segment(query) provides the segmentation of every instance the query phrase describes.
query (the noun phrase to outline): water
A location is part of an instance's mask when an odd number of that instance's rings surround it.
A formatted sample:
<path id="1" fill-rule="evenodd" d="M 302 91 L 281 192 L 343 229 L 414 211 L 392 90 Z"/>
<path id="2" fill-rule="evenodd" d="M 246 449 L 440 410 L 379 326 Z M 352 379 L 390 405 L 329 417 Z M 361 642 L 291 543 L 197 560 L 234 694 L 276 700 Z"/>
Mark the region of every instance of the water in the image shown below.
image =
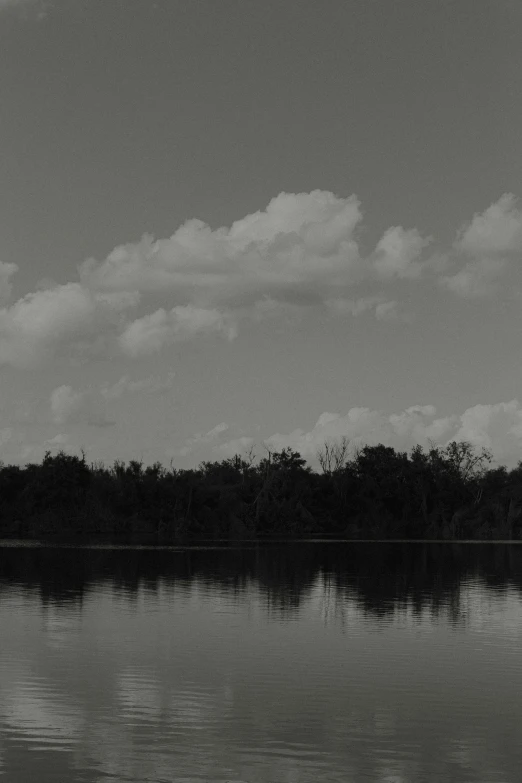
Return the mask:
<path id="1" fill-rule="evenodd" d="M 426 544 L 361 544 L 319 543 L 222 549 L 129 549 L 8 546 L 0 544 L 0 783 L 52 783 L 168 783 L 295 783 L 337 781 L 517 783 L 522 767 L 522 545 Z"/>

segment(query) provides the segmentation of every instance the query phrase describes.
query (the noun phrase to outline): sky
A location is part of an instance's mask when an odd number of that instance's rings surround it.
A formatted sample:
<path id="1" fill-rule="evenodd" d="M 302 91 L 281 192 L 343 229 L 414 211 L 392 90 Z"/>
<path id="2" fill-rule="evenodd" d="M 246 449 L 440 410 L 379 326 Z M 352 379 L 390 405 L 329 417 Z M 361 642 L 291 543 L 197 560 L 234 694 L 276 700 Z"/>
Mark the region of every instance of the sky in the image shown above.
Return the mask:
<path id="1" fill-rule="evenodd" d="M 219 0 L 0 0 L 0 460 L 17 464 L 39 461 L 46 451 L 86 452 L 88 461 L 140 460 L 185 468 L 253 450 L 259 456 L 289 445 L 312 462 L 325 440 L 347 436 L 354 447 L 381 442 L 402 450 L 463 439 L 490 449 L 497 461 L 514 466 L 522 456 L 521 310 L 522 306 L 522 4 L 517 0 Z"/>

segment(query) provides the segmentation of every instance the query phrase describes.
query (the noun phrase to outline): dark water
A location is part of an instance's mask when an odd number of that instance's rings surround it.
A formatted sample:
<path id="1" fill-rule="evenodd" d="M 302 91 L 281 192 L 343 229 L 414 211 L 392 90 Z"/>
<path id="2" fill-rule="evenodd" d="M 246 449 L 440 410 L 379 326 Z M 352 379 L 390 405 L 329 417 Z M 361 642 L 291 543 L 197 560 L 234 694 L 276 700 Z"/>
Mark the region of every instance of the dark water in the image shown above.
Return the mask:
<path id="1" fill-rule="evenodd" d="M 396 783 L 431 781 L 518 783 L 522 778 L 522 546 L 451 544 L 328 544 L 189 550 L 42 548 L 0 546 L 0 779 L 10 783 L 230 782 L 281 783 L 372 781 Z"/>

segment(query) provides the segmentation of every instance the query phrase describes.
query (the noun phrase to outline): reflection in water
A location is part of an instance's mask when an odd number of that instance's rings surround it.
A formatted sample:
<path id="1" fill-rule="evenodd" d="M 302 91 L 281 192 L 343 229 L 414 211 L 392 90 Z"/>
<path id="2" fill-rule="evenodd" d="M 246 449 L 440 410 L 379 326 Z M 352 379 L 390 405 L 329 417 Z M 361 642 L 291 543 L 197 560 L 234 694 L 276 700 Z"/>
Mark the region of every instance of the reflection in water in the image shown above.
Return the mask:
<path id="1" fill-rule="evenodd" d="M 70 750 L 80 737 L 83 724 L 83 716 L 80 707 L 70 702 L 66 695 L 59 693 L 58 688 L 44 677 L 36 676 L 28 665 L 21 665 L 8 660 L 3 660 L 2 670 L 0 715 L 6 735 L 14 741 L 22 741 L 28 744 L 31 750 L 50 749 L 57 751 Z"/>
<path id="2" fill-rule="evenodd" d="M 522 669 L 519 653 L 522 631 L 522 547 L 493 545 L 331 543 L 222 549 L 164 550 L 0 547 L 0 779 L 15 783 L 29 780 L 98 783 L 187 781 L 265 783 L 323 781 L 467 781 L 517 782 L 522 762 L 520 737 Z"/>

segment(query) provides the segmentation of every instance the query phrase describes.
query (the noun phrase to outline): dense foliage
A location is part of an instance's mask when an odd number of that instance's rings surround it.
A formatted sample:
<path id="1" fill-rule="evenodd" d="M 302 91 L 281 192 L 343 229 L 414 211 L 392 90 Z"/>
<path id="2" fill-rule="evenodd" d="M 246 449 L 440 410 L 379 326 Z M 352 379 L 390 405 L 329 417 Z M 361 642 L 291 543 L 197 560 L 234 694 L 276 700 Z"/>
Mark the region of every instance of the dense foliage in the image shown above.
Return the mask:
<path id="1" fill-rule="evenodd" d="M 411 539 L 522 539 L 522 462 L 514 469 L 490 468 L 491 456 L 487 451 L 476 452 L 470 444 L 454 442 L 445 447 L 415 448 L 408 454 L 383 445 L 365 446 L 349 457 L 347 441 L 326 444 L 317 456 L 323 471 L 315 472 L 298 453 L 288 448 L 257 460 L 237 455 L 221 462 L 205 462 L 193 470 L 168 469 L 158 463 L 146 467 L 133 460 L 127 465 L 117 460 L 111 468 L 99 463 L 88 464 L 83 453 L 80 457 L 60 452 L 54 456 L 47 452 L 41 464 L 22 466 L 0 465 L 0 536 L 69 538 L 78 535 L 118 535 L 147 537 L 160 542 L 323 537 Z"/>

